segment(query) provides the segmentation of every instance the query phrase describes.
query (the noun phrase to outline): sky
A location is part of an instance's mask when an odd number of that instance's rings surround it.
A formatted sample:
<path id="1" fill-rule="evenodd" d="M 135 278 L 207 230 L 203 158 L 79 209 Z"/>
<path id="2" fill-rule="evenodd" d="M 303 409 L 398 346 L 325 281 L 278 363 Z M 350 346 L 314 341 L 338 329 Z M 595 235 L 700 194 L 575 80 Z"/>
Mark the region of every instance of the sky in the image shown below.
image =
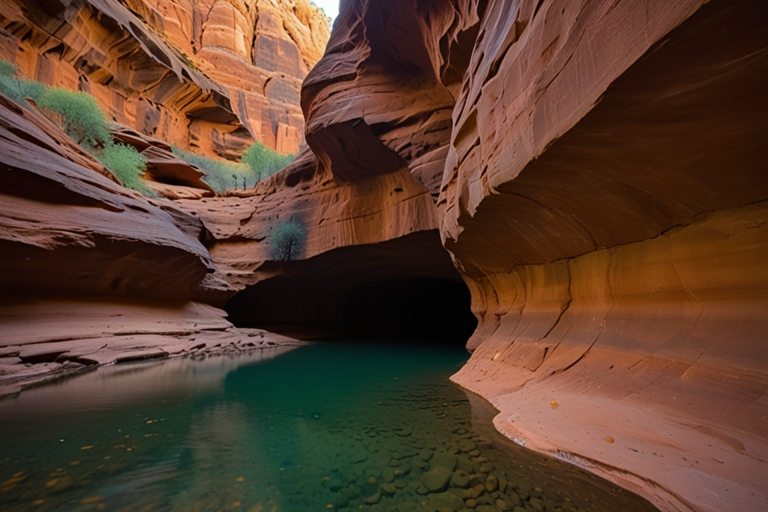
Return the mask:
<path id="1" fill-rule="evenodd" d="M 325 12 L 331 19 L 333 22 L 338 14 L 339 0 L 312 0 L 315 4 L 322 8 Z"/>

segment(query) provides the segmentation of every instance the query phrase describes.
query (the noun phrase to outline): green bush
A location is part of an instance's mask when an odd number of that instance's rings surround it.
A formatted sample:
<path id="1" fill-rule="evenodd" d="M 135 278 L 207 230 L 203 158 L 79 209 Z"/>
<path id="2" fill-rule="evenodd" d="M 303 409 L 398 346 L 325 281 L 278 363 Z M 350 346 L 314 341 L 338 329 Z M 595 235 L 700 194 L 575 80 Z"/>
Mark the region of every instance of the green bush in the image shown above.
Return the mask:
<path id="1" fill-rule="evenodd" d="M 100 141 L 107 144 L 112 140 L 107 129 L 107 123 L 103 112 L 92 95 L 82 92 L 75 92 L 60 88 L 52 88 L 45 91 L 39 99 L 39 105 L 46 109 L 59 114 L 63 117 L 63 128 L 65 132 L 82 146 L 93 148 L 97 146 Z"/>
<path id="2" fill-rule="evenodd" d="M 15 65 L 8 61 L 4 59 L 0 58 L 0 76 L 10 76 L 14 75 L 17 69 Z"/>
<path id="3" fill-rule="evenodd" d="M 284 155 L 264 146 L 261 142 L 257 141 L 248 148 L 243 157 L 242 160 L 249 168 L 255 183 L 272 175 L 292 162 L 296 155 Z"/>
<path id="4" fill-rule="evenodd" d="M 0 92 L 25 108 L 29 106 L 25 99 L 28 98 L 38 101 L 47 88 L 40 82 L 18 78 L 13 76 L 17 70 L 15 66 L 6 60 L 0 59 Z"/>
<path id="5" fill-rule="evenodd" d="M 273 260 L 282 261 L 287 261 L 296 259 L 300 254 L 306 240 L 306 232 L 302 225 L 295 221 L 288 221 L 277 226 L 271 236 L 270 241 L 270 253 Z"/>
<path id="6" fill-rule="evenodd" d="M 270 176 L 290 163 L 295 155 L 282 155 L 266 147 L 259 142 L 255 142 L 246 152 L 241 163 L 237 163 L 221 159 L 214 159 L 202 156 L 173 147 L 174 153 L 183 160 L 199 168 L 208 174 L 204 179 L 218 194 L 229 190 L 254 187 L 258 181 Z"/>
<path id="7" fill-rule="evenodd" d="M 199 168 L 208 174 L 203 178 L 215 191 L 220 193 L 229 190 L 243 187 L 243 180 L 246 179 L 246 186 L 253 186 L 253 183 L 247 183 L 248 179 L 247 167 L 245 165 L 224 160 L 213 159 L 185 151 L 177 147 L 172 147 L 173 151 L 179 158 Z"/>
<path id="8" fill-rule="evenodd" d="M 140 176 L 144 175 L 146 168 L 146 158 L 142 155 L 132 146 L 119 143 L 108 143 L 99 157 L 100 161 L 111 171 L 116 175 L 124 186 L 140 192 L 144 195 L 150 197 L 158 196 L 143 181 Z"/>

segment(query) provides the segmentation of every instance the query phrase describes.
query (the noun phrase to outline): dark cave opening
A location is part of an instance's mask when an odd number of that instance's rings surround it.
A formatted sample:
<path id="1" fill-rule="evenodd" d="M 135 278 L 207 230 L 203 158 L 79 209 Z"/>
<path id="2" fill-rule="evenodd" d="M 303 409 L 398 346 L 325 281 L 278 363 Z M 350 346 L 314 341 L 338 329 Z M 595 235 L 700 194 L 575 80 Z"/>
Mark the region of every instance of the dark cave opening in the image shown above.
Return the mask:
<path id="1" fill-rule="evenodd" d="M 471 296 L 463 281 L 428 277 L 396 277 L 356 283 L 347 283 L 339 288 L 335 282 L 316 287 L 297 276 L 274 278 L 237 294 L 225 305 L 231 321 L 241 327 L 255 327 L 302 339 L 317 340 L 368 340 L 425 344 L 464 345 L 476 327 L 478 322 L 470 310 Z M 297 302 L 296 295 L 301 295 L 302 299 Z"/>
<path id="2" fill-rule="evenodd" d="M 267 262 L 260 266 L 257 273 L 261 280 L 247 286 L 230 299 L 225 306 L 230 321 L 240 327 L 254 327 L 306 340 L 367 340 L 464 346 L 476 327 L 477 321 L 471 310 L 471 294 L 442 245 L 438 230 L 417 232 L 385 242 L 343 247 L 329 251 L 304 260 Z"/>

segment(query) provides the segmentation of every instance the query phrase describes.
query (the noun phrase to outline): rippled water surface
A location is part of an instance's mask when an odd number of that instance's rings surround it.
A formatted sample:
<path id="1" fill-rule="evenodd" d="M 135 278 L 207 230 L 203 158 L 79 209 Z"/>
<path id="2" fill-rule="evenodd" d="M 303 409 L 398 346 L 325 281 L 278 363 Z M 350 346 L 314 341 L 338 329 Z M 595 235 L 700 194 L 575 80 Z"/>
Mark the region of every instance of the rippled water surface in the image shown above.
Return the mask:
<path id="1" fill-rule="evenodd" d="M 328 510 L 433 511 L 654 510 L 645 501 L 570 466 L 520 449 L 493 431 L 490 422 L 493 412 L 485 402 L 467 394 L 447 380 L 468 357 L 462 349 L 343 343 L 264 351 L 245 356 L 114 366 L 24 392 L 19 397 L 0 401 L 0 510 L 113 510 L 162 511 L 225 510 L 298 512 Z"/>

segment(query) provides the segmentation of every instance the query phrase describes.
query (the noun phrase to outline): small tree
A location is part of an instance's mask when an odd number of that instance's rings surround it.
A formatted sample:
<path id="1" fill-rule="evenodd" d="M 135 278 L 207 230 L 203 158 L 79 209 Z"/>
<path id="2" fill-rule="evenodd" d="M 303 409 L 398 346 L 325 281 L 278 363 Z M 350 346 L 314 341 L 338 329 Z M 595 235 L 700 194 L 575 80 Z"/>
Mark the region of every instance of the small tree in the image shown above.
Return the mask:
<path id="1" fill-rule="evenodd" d="M 94 148 L 101 141 L 106 143 L 111 141 L 104 114 L 93 96 L 82 92 L 75 92 L 59 88 L 53 88 L 46 91 L 40 98 L 39 102 L 41 107 L 60 114 L 63 118 L 63 128 L 65 132 L 82 146 Z"/>
<path id="2" fill-rule="evenodd" d="M 143 175 L 146 168 L 146 158 L 137 151 L 134 147 L 119 143 L 109 143 L 105 147 L 99 159 L 106 167 L 116 175 L 124 186 L 138 191 L 144 195 L 150 197 L 155 197 L 156 195 L 144 182 L 140 177 Z"/>
<path id="3" fill-rule="evenodd" d="M 271 247 L 270 251 L 273 259 L 279 261 L 287 261 L 296 259 L 303 248 L 306 238 L 306 232 L 300 223 L 293 221 L 289 221 L 279 225 L 275 228 L 270 240 Z"/>
<path id="4" fill-rule="evenodd" d="M 242 158 L 242 162 L 248 166 L 255 179 L 255 183 L 274 174 L 281 169 L 291 163 L 296 155 L 285 155 L 268 148 L 260 142 L 256 141 L 248 148 Z"/>

